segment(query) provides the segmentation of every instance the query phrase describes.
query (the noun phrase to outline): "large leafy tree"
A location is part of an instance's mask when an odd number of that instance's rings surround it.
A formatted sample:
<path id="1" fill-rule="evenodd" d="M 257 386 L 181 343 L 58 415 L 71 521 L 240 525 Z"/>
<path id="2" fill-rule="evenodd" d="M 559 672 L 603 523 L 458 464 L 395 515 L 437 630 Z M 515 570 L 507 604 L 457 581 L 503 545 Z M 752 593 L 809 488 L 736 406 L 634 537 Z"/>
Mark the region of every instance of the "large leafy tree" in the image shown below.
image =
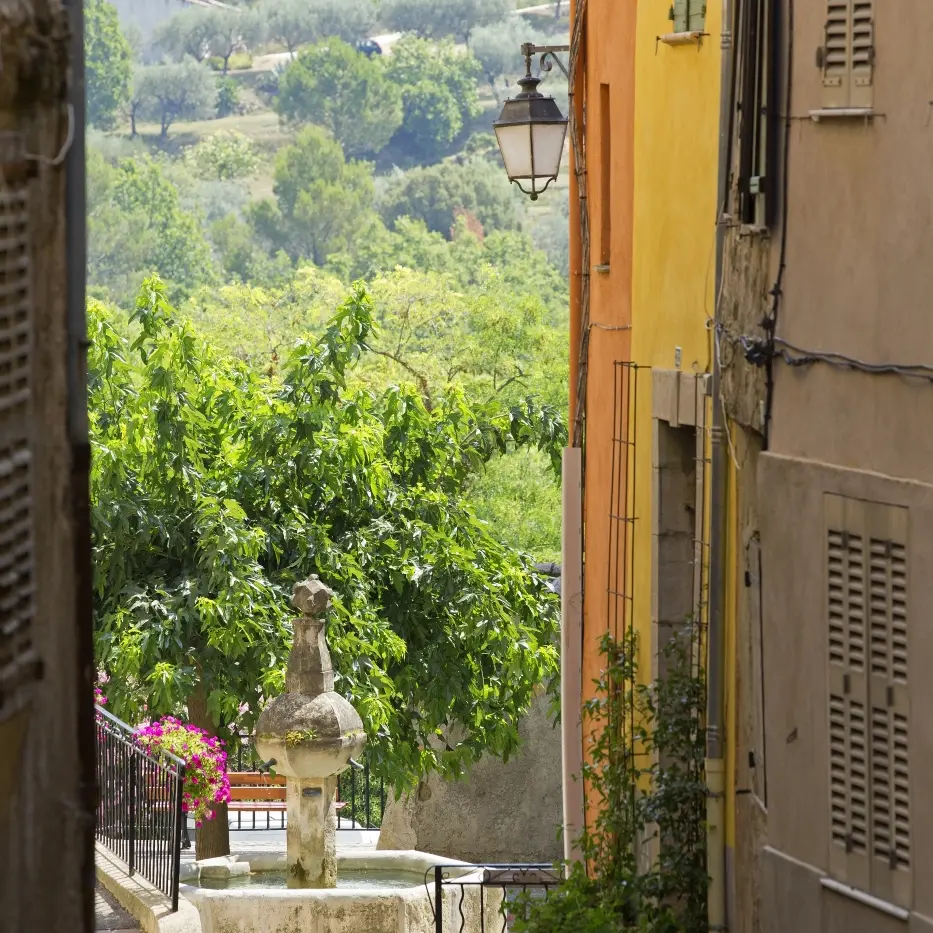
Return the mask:
<path id="1" fill-rule="evenodd" d="M 339 39 L 331 38 L 301 52 L 297 59 L 289 64 L 280 80 L 275 109 L 289 122 L 312 123 L 328 128 L 348 156 L 355 157 L 376 154 L 386 146 L 402 122 L 402 97 L 400 89 L 386 77 L 386 70 L 381 57 L 367 57 Z"/>
<path id="2" fill-rule="evenodd" d="M 389 76 L 403 92 L 403 123 L 396 136 L 399 143 L 413 157 L 425 161 L 435 161 L 446 153 L 468 121 L 480 112 L 477 90 L 477 80 L 481 72 L 479 64 L 472 55 L 456 48 L 451 41 L 433 42 L 410 35 L 403 37 L 393 48 L 387 67 Z"/>
<path id="3" fill-rule="evenodd" d="M 417 390 L 394 386 L 375 393 L 347 383 L 354 365 L 373 336 L 371 303 L 361 287 L 353 290 L 317 340 L 300 343 L 272 378 L 217 352 L 175 316 L 158 281 L 150 280 L 139 296 L 130 340 L 127 323 L 99 303 L 91 306 L 90 406 L 95 457 L 92 481 L 98 657 L 112 676 L 111 702 L 126 717 L 181 710 L 218 733 L 238 719 L 240 703 L 249 702 L 248 725 L 263 699 L 282 690 L 292 615 L 287 598 L 293 582 L 315 571 L 337 593 L 329 631 L 339 691 L 355 705 L 365 722 L 377 771 L 401 789 L 432 771 L 458 776 L 485 752 L 507 757 L 517 746 L 519 717 L 556 666 L 554 607 L 544 584 L 516 554 L 500 544 L 465 504 L 464 491 L 482 465 L 511 443 L 542 446 L 556 454 L 564 433 L 553 416 L 529 403 L 510 409 L 497 401 L 472 405 L 453 388 L 427 408 Z M 224 818 L 200 842 L 199 857 L 221 853 L 227 843 Z"/>
<path id="4" fill-rule="evenodd" d="M 294 144 L 281 150 L 276 158 L 274 191 L 277 201 L 265 200 L 253 206 L 250 217 L 256 229 L 274 250 L 283 249 L 294 259 L 309 259 L 322 266 L 330 254 L 347 249 L 351 243 L 370 223 L 374 188 L 371 167 L 366 163 L 346 161 L 340 145 L 319 127 L 308 126 L 299 133 Z"/>
<path id="5" fill-rule="evenodd" d="M 128 98 L 132 67 L 132 55 L 129 43 L 121 32 L 116 8 L 105 0 L 85 0 L 84 7 L 85 76 L 87 103 L 87 122 L 91 125 L 103 129 L 110 129 L 115 125 L 117 114 Z"/>

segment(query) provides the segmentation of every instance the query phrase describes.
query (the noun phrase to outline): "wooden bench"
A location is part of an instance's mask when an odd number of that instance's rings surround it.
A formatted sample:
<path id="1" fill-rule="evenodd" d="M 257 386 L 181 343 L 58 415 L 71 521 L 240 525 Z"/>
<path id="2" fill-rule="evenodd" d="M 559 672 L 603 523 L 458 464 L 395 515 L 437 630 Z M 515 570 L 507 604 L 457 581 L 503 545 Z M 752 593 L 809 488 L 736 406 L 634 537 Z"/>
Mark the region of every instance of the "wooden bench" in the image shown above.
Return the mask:
<path id="1" fill-rule="evenodd" d="M 284 825 L 284 815 L 287 810 L 286 797 L 286 778 L 280 774 L 274 776 L 256 771 L 250 772 L 228 772 L 231 799 L 228 804 L 228 812 L 238 814 L 237 828 L 242 828 L 240 813 L 253 813 L 251 828 L 256 828 L 256 813 L 266 813 L 266 829 L 271 828 L 271 813 L 279 813 L 281 825 Z M 347 805 L 338 801 L 335 806 L 339 810 Z"/>

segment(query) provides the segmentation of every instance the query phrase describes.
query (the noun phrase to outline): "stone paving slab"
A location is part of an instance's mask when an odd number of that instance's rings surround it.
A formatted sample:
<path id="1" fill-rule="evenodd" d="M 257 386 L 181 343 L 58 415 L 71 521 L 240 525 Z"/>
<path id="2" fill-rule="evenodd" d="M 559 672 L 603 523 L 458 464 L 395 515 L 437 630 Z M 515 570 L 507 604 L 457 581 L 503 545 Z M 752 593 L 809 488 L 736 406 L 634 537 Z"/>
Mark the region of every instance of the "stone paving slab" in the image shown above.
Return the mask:
<path id="1" fill-rule="evenodd" d="M 97 881 L 95 887 L 95 931 L 110 931 L 110 933 L 140 933 L 138 925 L 134 918 L 124 910 L 103 886 Z"/>

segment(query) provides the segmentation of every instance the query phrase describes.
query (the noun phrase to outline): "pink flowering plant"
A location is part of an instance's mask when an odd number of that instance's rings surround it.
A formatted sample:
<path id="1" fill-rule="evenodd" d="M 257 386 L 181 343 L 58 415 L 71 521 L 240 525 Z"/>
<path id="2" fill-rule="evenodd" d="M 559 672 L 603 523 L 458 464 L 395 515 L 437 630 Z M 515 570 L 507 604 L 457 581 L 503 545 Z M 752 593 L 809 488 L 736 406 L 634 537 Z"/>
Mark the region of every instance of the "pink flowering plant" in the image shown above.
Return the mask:
<path id="1" fill-rule="evenodd" d="M 167 715 L 159 720 L 139 728 L 136 733 L 138 743 L 150 753 L 168 752 L 184 760 L 186 765 L 182 809 L 193 816 L 198 827 L 204 822 L 214 818 L 217 805 L 230 801 L 230 787 L 226 769 L 226 754 L 221 740 L 211 736 L 204 730 Z"/>

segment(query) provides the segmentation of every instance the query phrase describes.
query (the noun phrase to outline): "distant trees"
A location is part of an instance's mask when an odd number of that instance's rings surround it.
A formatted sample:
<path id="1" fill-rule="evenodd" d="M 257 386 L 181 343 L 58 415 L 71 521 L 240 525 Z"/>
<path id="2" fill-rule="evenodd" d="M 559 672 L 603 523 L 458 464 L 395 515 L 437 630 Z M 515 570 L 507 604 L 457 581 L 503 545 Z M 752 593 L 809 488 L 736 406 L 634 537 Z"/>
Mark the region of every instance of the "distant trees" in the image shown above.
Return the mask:
<path id="1" fill-rule="evenodd" d="M 332 38 L 302 52 L 286 69 L 280 80 L 276 107 L 281 116 L 292 122 L 311 122 L 328 128 L 348 156 L 355 157 L 377 153 L 386 146 L 402 122 L 402 91 L 387 78 L 385 66 L 381 58 L 368 58 L 341 40 Z"/>
<path id="2" fill-rule="evenodd" d="M 327 37 L 336 37 L 350 43 L 365 38 L 375 21 L 375 7 L 372 0 L 263 0 L 257 9 L 266 26 L 267 37 L 283 45 L 293 57 L 300 47 Z"/>
<path id="3" fill-rule="evenodd" d="M 130 44 L 121 32 L 115 7 L 104 0 L 85 0 L 84 9 L 85 36 L 85 73 L 87 104 L 87 123 L 102 130 L 112 128 L 116 121 L 116 115 L 128 99 L 132 67 L 132 54 Z"/>
<path id="4" fill-rule="evenodd" d="M 320 127 L 308 126 L 300 132 L 294 144 L 280 151 L 276 159 L 274 192 L 277 201 L 265 200 L 253 206 L 249 214 L 255 228 L 274 248 L 282 248 L 294 259 L 307 258 L 322 266 L 330 254 L 348 249 L 353 240 L 364 235 L 367 225 L 372 221 L 373 181 L 371 167 L 366 163 L 347 161 L 339 144 Z"/>
<path id="5" fill-rule="evenodd" d="M 139 69 L 136 78 L 136 93 L 140 96 L 143 113 L 161 123 L 161 137 L 165 138 L 172 123 L 179 119 L 192 120 L 211 115 L 216 104 L 217 90 L 215 81 L 210 72 L 190 57 L 180 62 L 149 66 Z"/>
<path id="6" fill-rule="evenodd" d="M 154 33 L 154 44 L 165 54 L 177 60 L 189 57 L 198 62 L 205 61 L 211 54 L 211 36 L 214 25 L 208 9 L 197 6 L 193 6 L 173 16 L 159 24 Z"/>
<path id="7" fill-rule="evenodd" d="M 266 36 L 266 24 L 264 16 L 258 11 L 246 8 L 240 9 L 191 7 L 173 16 L 161 24 L 155 31 L 155 44 L 162 52 L 179 61 L 189 56 L 200 63 L 214 55 L 222 62 L 222 73 L 226 75 L 231 57 L 238 51 L 254 47 Z"/>
<path id="8" fill-rule="evenodd" d="M 145 275 L 157 269 L 172 283 L 173 294 L 180 297 L 198 284 L 212 281 L 215 268 L 199 217 L 183 209 L 177 188 L 166 175 L 161 165 L 148 157 L 124 159 L 112 164 L 94 150 L 89 150 L 87 175 L 88 217 L 88 276 L 91 286 L 106 286 L 115 297 L 124 298 L 134 292 Z"/>
<path id="9" fill-rule="evenodd" d="M 520 50 L 523 43 L 531 40 L 523 21 L 515 17 L 502 22 L 479 27 L 471 33 L 470 43 L 472 52 L 480 64 L 484 76 L 498 101 L 500 97 L 500 90 L 510 77 L 524 73 L 522 56 Z"/>
<path id="10" fill-rule="evenodd" d="M 515 7 L 511 0 L 383 0 L 381 7 L 381 17 L 389 28 L 403 32 L 411 32 L 423 38 L 440 38 L 452 36 L 466 43 L 475 28 L 497 22 L 505 18 Z"/>
<path id="11" fill-rule="evenodd" d="M 476 83 L 481 69 L 475 58 L 456 49 L 450 39 L 436 43 L 408 35 L 397 43 L 387 64 L 387 75 L 401 88 L 403 103 L 403 121 L 398 134 L 400 141 L 412 155 L 424 161 L 434 161 L 445 153 L 468 121 L 480 111 Z"/>
<path id="12" fill-rule="evenodd" d="M 449 236 L 459 214 L 468 214 L 474 216 L 484 230 L 517 229 L 519 222 L 515 197 L 503 173 L 490 170 L 489 162 L 473 160 L 461 165 L 448 163 L 415 168 L 390 185 L 381 200 L 381 214 L 386 224 L 392 224 L 397 218 L 405 216 L 423 221 L 429 230 Z"/>
<path id="13" fill-rule="evenodd" d="M 222 60 L 222 75 L 226 76 L 232 55 L 241 50 L 255 47 L 263 40 L 265 33 L 265 24 L 260 14 L 256 11 L 247 9 L 240 11 L 219 8 L 208 11 L 207 21 L 208 27 L 208 43 L 211 54 Z"/>
<path id="14" fill-rule="evenodd" d="M 198 177 L 211 180 L 229 180 L 247 177 L 257 169 L 258 161 L 255 146 L 250 138 L 238 132 L 222 132 L 205 138 L 185 151 L 184 161 Z"/>

